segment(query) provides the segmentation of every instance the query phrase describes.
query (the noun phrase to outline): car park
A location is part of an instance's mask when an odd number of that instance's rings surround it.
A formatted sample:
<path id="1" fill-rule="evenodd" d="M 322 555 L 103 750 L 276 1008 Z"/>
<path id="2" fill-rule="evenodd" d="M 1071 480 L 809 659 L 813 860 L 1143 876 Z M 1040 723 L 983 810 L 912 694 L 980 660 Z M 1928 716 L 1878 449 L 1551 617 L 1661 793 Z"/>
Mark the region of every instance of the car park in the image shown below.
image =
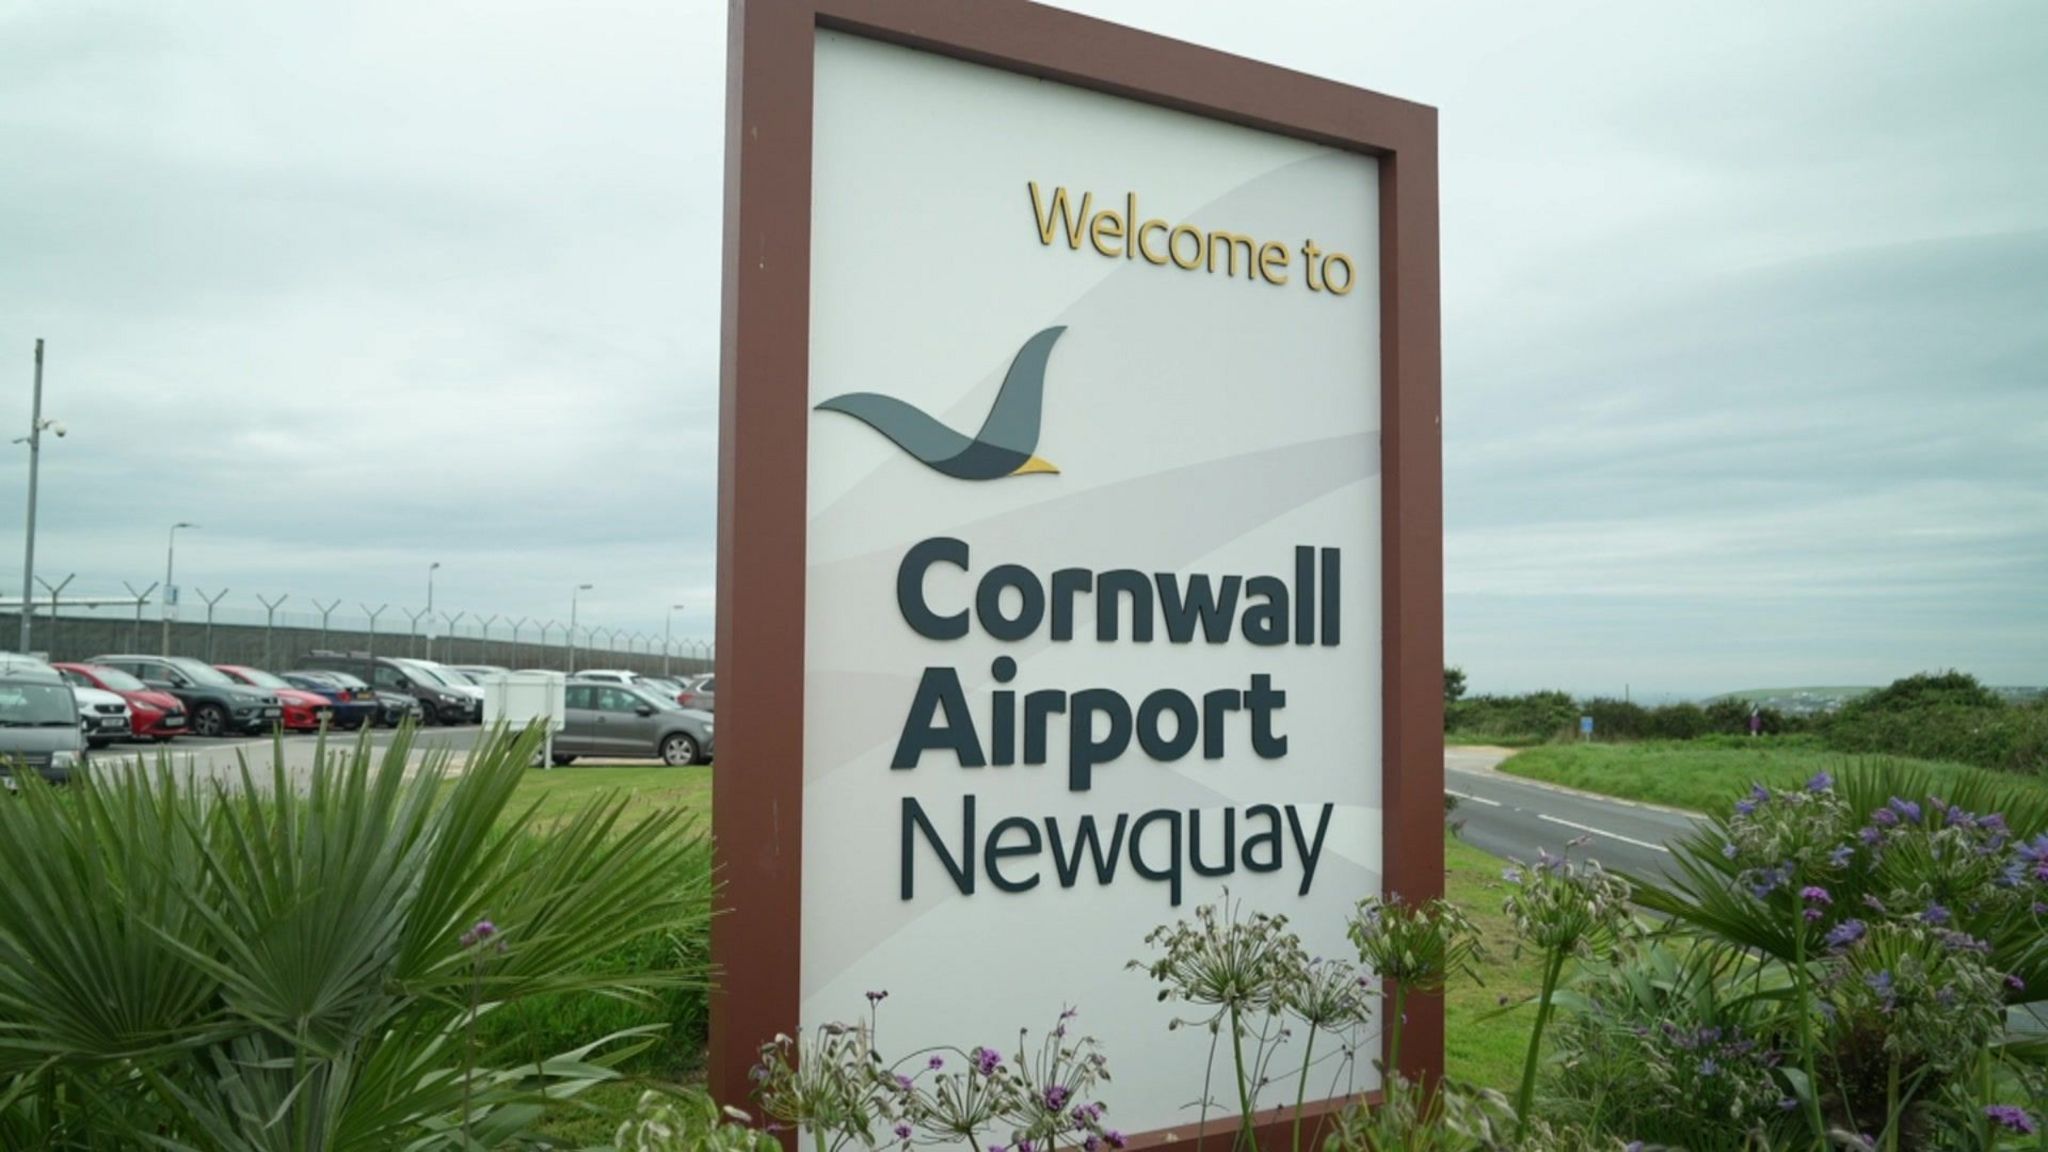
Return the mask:
<path id="1" fill-rule="evenodd" d="M 79 663 L 59 663 L 52 666 L 75 687 L 93 688 L 118 694 L 128 705 L 130 721 L 129 737 L 136 740 L 168 741 L 188 731 L 188 718 L 183 704 L 175 696 L 152 689 L 135 677 L 110 667 Z"/>
<path id="2" fill-rule="evenodd" d="M 301 670 L 345 672 L 365 681 L 380 692 L 407 693 L 418 703 L 422 724 L 452 724 L 481 723 L 483 690 L 467 683 L 451 684 L 438 672 L 439 666 L 431 662 L 395 657 L 373 656 L 368 653 L 316 650 L 301 661 Z"/>
<path id="3" fill-rule="evenodd" d="M 709 762 L 713 751 L 713 718 L 707 714 L 681 709 L 658 696 L 633 686 L 572 679 L 565 687 L 564 727 L 553 736 L 552 761 L 563 766 L 580 757 L 621 758 L 657 758 L 672 766 Z"/>
<path id="4" fill-rule="evenodd" d="M 0 653 L 0 776 L 9 788 L 16 786 L 12 775 L 19 770 L 35 771 L 50 782 L 63 783 L 86 766 L 87 750 L 85 736 L 80 726 L 75 690 L 53 668 L 36 660 Z"/>
<path id="5" fill-rule="evenodd" d="M 418 702 L 410 693 L 379 691 L 354 674 L 332 671 L 297 670 L 283 674 L 284 679 L 296 687 L 326 695 L 336 707 L 336 724 L 345 727 L 358 727 L 365 722 L 377 727 L 394 727 L 408 719 L 418 722 L 423 716 Z"/>
<path id="6" fill-rule="evenodd" d="M 324 695 L 296 687 L 274 673 L 239 665 L 214 665 L 218 670 L 237 682 L 268 691 L 278 698 L 282 710 L 281 725 L 286 731 L 316 731 L 333 720 L 334 710 L 333 702 Z"/>
<path id="7" fill-rule="evenodd" d="M 268 732 L 281 721 L 282 706 L 274 694 L 239 683 L 200 660 L 184 657 L 167 657 L 132 654 L 111 654 L 94 657 L 84 663 L 114 668 L 140 680 L 148 687 L 169 693 L 184 704 L 193 735 L 211 737 Z"/>
<path id="8" fill-rule="evenodd" d="M 695 678 L 685 684 L 683 694 L 678 701 L 681 706 L 709 713 L 715 712 L 715 674 L 707 674 Z"/>

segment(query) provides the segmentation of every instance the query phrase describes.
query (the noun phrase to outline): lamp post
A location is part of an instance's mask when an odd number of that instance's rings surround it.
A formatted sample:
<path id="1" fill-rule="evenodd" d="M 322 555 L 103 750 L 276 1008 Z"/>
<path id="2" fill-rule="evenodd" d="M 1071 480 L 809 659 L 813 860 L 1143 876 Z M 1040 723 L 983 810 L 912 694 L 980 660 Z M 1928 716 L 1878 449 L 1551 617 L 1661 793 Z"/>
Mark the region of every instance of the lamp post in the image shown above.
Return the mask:
<path id="1" fill-rule="evenodd" d="M 40 435 L 46 428 L 62 438 L 67 432 L 60 422 L 42 418 L 44 341 L 39 337 L 35 342 L 32 417 L 28 435 L 13 441 L 18 444 L 25 443 L 29 450 L 29 475 L 21 604 L 20 609 L 18 650 L 25 655 L 30 652 L 35 579 L 34 574 L 34 553 L 38 496 Z"/>
<path id="2" fill-rule="evenodd" d="M 686 606 L 682 604 L 672 604 L 669 610 L 664 635 L 662 674 L 666 678 L 670 675 L 671 669 L 670 651 L 673 645 L 673 619 L 675 612 L 684 610 Z"/>
<path id="3" fill-rule="evenodd" d="M 166 573 L 163 584 L 165 593 L 161 603 L 161 628 L 160 655 L 169 657 L 171 648 L 171 622 L 175 615 L 177 597 L 174 582 L 174 561 L 175 535 L 178 530 L 187 528 L 196 529 L 200 526 L 189 522 L 178 522 L 170 527 L 167 540 Z"/>
<path id="4" fill-rule="evenodd" d="M 430 564 L 427 575 L 427 594 L 425 616 L 426 623 L 425 648 L 425 658 L 430 661 L 433 659 L 433 630 L 434 620 L 433 616 L 435 573 L 442 565 L 437 561 Z"/>
<path id="5" fill-rule="evenodd" d="M 572 592 L 572 612 L 566 636 L 567 642 L 567 655 L 565 672 L 573 673 L 575 658 L 575 631 L 581 591 L 593 589 L 594 585 L 590 583 L 585 583 L 576 586 Z"/>

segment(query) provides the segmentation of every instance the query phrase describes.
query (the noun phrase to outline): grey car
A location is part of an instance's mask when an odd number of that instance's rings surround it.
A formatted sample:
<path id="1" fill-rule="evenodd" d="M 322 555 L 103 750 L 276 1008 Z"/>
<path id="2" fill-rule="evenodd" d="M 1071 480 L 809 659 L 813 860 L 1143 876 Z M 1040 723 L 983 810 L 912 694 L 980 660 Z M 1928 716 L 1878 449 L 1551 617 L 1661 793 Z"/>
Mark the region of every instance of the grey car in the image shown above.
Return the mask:
<path id="1" fill-rule="evenodd" d="M 555 765 L 565 765 L 580 757 L 632 759 L 655 757 L 673 766 L 709 762 L 713 749 L 713 717 L 701 712 L 682 709 L 656 695 L 631 686 L 571 681 L 565 687 L 565 726 L 553 737 L 552 756 Z"/>
<path id="2" fill-rule="evenodd" d="M 12 788 L 12 773 L 19 768 L 27 768 L 54 782 L 63 782 L 85 767 L 86 746 L 78 715 L 76 699 L 69 684 L 45 668 L 30 667 L 26 662 L 12 661 L 0 653 L 0 777 Z"/>

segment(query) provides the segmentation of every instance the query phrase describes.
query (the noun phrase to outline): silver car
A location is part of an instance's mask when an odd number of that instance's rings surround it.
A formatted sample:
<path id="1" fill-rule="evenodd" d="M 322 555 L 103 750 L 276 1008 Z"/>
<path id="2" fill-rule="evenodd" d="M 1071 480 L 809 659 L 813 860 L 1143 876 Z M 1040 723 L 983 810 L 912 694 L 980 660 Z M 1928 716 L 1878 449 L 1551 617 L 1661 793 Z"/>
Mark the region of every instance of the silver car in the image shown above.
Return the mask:
<path id="1" fill-rule="evenodd" d="M 631 686 L 592 682 L 570 681 L 565 687 L 565 725 L 553 738 L 552 761 L 563 766 L 578 758 L 631 759 L 657 758 L 672 766 L 709 762 L 713 751 L 713 717 L 703 713 L 682 709 L 656 695 Z"/>
<path id="2" fill-rule="evenodd" d="M 678 702 L 684 707 L 709 713 L 715 712 L 715 698 L 716 678 L 715 674 L 705 674 L 685 683 L 684 691 Z"/>

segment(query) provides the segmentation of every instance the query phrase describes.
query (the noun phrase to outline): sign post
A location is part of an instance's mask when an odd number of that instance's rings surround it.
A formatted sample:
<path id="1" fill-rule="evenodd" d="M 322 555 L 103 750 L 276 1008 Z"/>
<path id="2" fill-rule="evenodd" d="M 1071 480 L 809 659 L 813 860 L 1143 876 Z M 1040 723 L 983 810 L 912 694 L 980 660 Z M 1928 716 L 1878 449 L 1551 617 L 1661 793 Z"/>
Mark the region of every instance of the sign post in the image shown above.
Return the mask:
<path id="1" fill-rule="evenodd" d="M 1192 1133 L 1208 1045 L 1167 1029 L 1174 1011 L 1126 961 L 1145 955 L 1144 933 L 1227 893 L 1246 908 L 1286 914 L 1313 954 L 1345 956 L 1344 917 L 1366 895 L 1425 900 L 1442 893 L 1441 473 L 1435 112 L 1421 106 L 1036 5 L 935 0 L 753 1 L 732 8 L 722 372 L 718 668 L 724 704 L 713 817 L 725 912 L 715 920 L 711 1087 L 725 1102 L 748 1106 L 747 1069 L 768 1038 L 866 1014 L 865 991 L 888 989 L 887 1046 L 995 1044 L 1074 1005 L 1115 1069 L 1111 1115 L 1142 1144 Z M 1400 1056 L 1410 1077 L 1441 1072 L 1442 1003 L 1411 995 Z M 1368 1067 L 1317 1110 L 1376 1083 Z"/>

